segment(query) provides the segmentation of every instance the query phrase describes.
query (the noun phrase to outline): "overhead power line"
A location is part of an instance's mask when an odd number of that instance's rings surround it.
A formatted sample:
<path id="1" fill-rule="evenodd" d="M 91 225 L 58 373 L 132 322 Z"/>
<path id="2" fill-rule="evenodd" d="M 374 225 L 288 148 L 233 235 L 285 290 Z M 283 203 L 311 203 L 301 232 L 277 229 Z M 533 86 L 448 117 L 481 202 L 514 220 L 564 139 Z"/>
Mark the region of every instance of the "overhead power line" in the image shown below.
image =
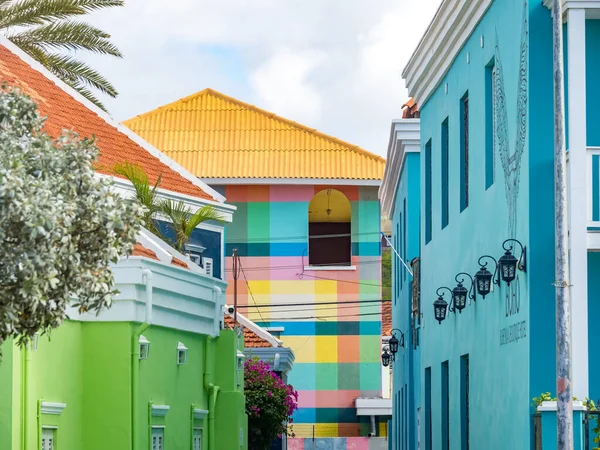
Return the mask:
<path id="1" fill-rule="evenodd" d="M 358 314 L 340 315 L 318 316 L 292 317 L 281 319 L 266 321 L 267 322 L 283 322 L 301 320 L 311 320 L 309 319 L 323 320 L 329 318 L 353 317 L 365 316 L 369 316 L 380 315 L 380 313 L 356 313 Z"/>
<path id="2" fill-rule="evenodd" d="M 360 300 L 344 301 L 322 302 L 291 303 L 260 304 L 248 305 L 238 305 L 238 308 L 254 308 L 252 307 L 261 308 L 266 307 L 270 308 L 275 307 L 305 306 L 316 305 L 344 305 L 351 304 L 374 303 L 378 303 L 389 302 L 389 300 L 376 299 L 378 300 Z"/>

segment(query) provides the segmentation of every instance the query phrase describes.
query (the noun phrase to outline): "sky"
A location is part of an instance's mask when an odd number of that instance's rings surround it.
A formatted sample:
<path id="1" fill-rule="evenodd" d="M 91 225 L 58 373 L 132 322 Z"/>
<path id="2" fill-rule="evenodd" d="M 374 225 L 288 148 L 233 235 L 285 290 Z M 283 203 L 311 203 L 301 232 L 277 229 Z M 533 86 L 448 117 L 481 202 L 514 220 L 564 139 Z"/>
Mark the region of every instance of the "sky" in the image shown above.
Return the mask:
<path id="1" fill-rule="evenodd" d="M 386 154 L 391 120 L 401 117 L 401 105 L 408 99 L 401 73 L 438 7 L 438 0 L 127 0 L 125 7 L 94 13 L 88 20 L 113 36 L 112 40 L 124 54 L 124 59 L 91 55 L 79 55 L 109 79 L 121 94 L 116 100 L 102 96 L 101 100 L 116 119 L 121 121 L 194 93 L 208 87 L 382 155 Z"/>

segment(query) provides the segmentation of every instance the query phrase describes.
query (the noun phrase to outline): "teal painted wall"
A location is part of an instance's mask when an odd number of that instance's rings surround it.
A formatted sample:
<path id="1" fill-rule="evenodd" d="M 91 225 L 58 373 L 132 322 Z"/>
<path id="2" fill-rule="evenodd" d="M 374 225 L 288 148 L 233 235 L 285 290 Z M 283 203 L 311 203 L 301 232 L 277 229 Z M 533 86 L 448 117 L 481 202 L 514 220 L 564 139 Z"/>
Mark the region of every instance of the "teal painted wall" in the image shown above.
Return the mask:
<path id="1" fill-rule="evenodd" d="M 393 368 L 393 397 L 392 444 L 392 449 L 416 448 L 417 436 L 417 409 L 421 406 L 420 376 L 420 347 L 414 348 L 412 305 L 412 278 L 393 252 L 392 255 L 392 313 L 393 328 L 401 330 L 405 336 L 405 348 L 398 351 Z M 407 264 L 419 255 L 420 237 L 419 229 L 420 219 L 420 180 L 419 173 L 420 155 L 416 153 L 407 153 L 397 189 L 392 224 L 394 232 L 394 245 Z M 417 317 L 415 326 L 420 328 L 420 321 Z"/>
<path id="2" fill-rule="evenodd" d="M 533 113 L 523 101 L 519 112 L 518 87 L 520 70 L 530 79 L 535 79 L 526 68 L 520 69 L 522 36 L 525 19 L 539 13 L 549 20 L 549 12 L 536 3 L 525 10 L 523 1 L 495 0 L 455 59 L 451 67 L 431 97 L 421 108 L 421 152 L 430 138 L 432 143 L 432 239 L 430 243 L 421 242 L 421 300 L 424 317 L 421 332 L 421 379 L 426 368 L 431 367 L 432 449 L 442 448 L 442 376 L 442 362 L 449 361 L 449 429 L 450 449 L 462 446 L 460 357 L 469 354 L 470 389 L 469 420 L 470 448 L 502 449 L 523 447 L 530 437 L 530 380 L 529 310 L 530 274 L 521 273 L 509 289 L 504 283 L 484 299 L 479 298 L 460 314 L 452 314 L 440 325 L 433 318 L 433 301 L 437 298 L 436 289 L 441 286 L 456 287 L 455 275 L 460 272 L 476 273 L 478 257 L 488 254 L 498 258 L 503 254 L 501 243 L 508 238 L 516 238 L 529 247 L 530 144 L 529 135 L 520 137 L 523 151 L 518 172 L 514 160 L 505 170 L 502 161 L 515 155 L 518 140 L 517 117 L 526 113 L 525 130 Z M 497 78 L 497 85 L 504 88 L 507 122 L 506 153 L 495 150 L 495 182 L 486 190 L 485 167 L 486 113 L 485 67 L 493 60 L 502 68 L 503 82 Z M 460 184 L 460 100 L 468 91 L 469 99 L 469 206 L 461 213 Z M 449 224 L 442 230 L 441 215 L 441 125 L 449 117 Z M 425 420 L 423 411 L 421 445 L 425 447 Z M 539 254 L 530 254 L 528 263 L 534 268 Z M 522 60 L 528 63 L 534 51 L 531 47 Z M 426 403 L 424 389 L 421 393 L 421 404 Z M 513 340 L 515 330 L 519 330 L 519 340 Z M 424 164 L 421 164 L 421 179 L 424 180 Z M 421 204 L 425 204 L 423 186 Z"/>
<path id="3" fill-rule="evenodd" d="M 588 252 L 588 272 L 590 276 L 588 276 L 588 332 L 590 344 L 598 340 L 597 335 L 598 319 L 600 316 L 600 277 L 591 275 L 600 273 L 600 253 L 596 252 Z M 594 351 L 590 351 L 588 357 L 589 361 L 589 398 L 594 400 L 600 398 L 600 361 Z"/>
<path id="4" fill-rule="evenodd" d="M 597 106 L 600 99 L 600 84 L 597 82 L 600 71 L 600 20 L 586 20 L 586 87 L 587 129 L 587 144 L 590 146 L 600 146 L 600 127 L 594 125 L 600 120 L 600 112 Z"/>

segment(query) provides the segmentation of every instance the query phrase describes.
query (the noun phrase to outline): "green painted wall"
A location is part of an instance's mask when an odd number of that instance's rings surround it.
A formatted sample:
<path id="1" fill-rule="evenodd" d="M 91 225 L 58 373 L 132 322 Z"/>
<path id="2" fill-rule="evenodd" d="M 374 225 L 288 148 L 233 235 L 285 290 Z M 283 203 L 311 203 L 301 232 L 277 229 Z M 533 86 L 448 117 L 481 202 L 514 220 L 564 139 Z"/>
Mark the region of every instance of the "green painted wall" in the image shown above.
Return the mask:
<path id="1" fill-rule="evenodd" d="M 26 450 L 38 450 L 42 426 L 56 426 L 56 447 L 60 450 L 127 450 L 131 448 L 132 427 L 131 422 L 131 373 L 132 335 L 139 325 L 131 323 L 72 322 L 68 320 L 49 336 L 40 337 L 38 349 L 26 351 L 27 391 Z M 138 450 L 149 450 L 149 435 L 152 425 L 165 425 L 165 449 L 191 450 L 193 427 L 203 428 L 203 450 L 208 450 L 208 419 L 192 420 L 192 408 L 209 409 L 207 395 L 204 389 L 204 373 L 206 336 L 152 325 L 143 334 L 151 343 L 149 359 L 139 361 L 138 434 Z M 236 353 L 244 345 L 234 331 L 222 331 L 221 336 L 211 341 L 213 360 L 211 367 L 215 382 L 221 389 L 217 402 L 215 421 L 216 450 L 239 450 L 247 447 L 239 445 L 240 427 L 244 437 L 247 433 L 244 397 L 238 386 L 238 380 L 243 384 L 243 377 L 238 379 Z M 22 351 L 7 343 L 3 347 L 4 359 L 0 367 L 0 450 L 22 450 L 21 435 L 21 389 Z M 61 415 L 38 414 L 38 402 L 43 401 L 68 404 Z M 167 417 L 151 417 L 149 406 L 152 402 L 156 405 L 170 405 Z M 177 342 L 182 342 L 188 349 L 187 364 L 177 365 Z"/>

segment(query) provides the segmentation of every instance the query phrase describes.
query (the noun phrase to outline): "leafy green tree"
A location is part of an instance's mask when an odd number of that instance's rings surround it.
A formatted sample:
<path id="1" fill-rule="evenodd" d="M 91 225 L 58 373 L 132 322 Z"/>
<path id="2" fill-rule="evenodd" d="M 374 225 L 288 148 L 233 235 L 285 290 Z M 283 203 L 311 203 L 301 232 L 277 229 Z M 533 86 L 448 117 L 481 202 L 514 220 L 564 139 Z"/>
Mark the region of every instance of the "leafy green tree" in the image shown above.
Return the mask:
<path id="1" fill-rule="evenodd" d="M 75 306 L 80 312 L 91 311 L 98 312 L 110 306 L 114 293 L 114 280 L 110 265 L 117 262 L 121 256 L 130 254 L 140 226 L 142 212 L 139 206 L 122 198 L 113 190 L 111 181 L 96 176 L 93 168 L 98 151 L 91 139 L 79 139 L 75 134 L 64 134 L 55 139 L 42 132 L 43 122 L 38 113 L 36 104 L 17 90 L 0 90 L 0 344 L 11 336 L 21 345 L 37 332 L 57 327 L 66 317 L 66 307 Z"/>
<path id="2" fill-rule="evenodd" d="M 74 51 L 84 50 L 99 54 L 122 57 L 121 51 L 109 40 L 109 34 L 89 24 L 75 19 L 95 11 L 124 5 L 124 0 L 0 0 L 0 30 L 15 44 L 54 74 L 100 108 L 106 109 L 90 89 L 95 89 L 112 97 L 116 97 L 118 93 L 112 84 L 98 72 L 72 55 Z"/>
<path id="3" fill-rule="evenodd" d="M 135 197 L 138 203 L 144 207 L 146 212 L 144 218 L 145 227 L 169 242 L 169 238 L 161 234 L 156 224 L 156 220 L 160 217 L 165 217 L 169 219 L 175 235 L 174 247 L 181 252 L 189 240 L 194 229 L 202 223 L 211 220 L 220 222 L 224 218 L 211 206 L 207 205 L 193 212 L 182 201 L 164 200 L 159 197 L 157 190 L 160 186 L 161 176 L 154 185 L 151 185 L 147 173 L 139 166 L 128 162 L 114 167 L 114 172 L 126 178 L 132 183 L 135 190 Z"/>
<path id="4" fill-rule="evenodd" d="M 387 248 L 382 251 L 381 269 L 382 271 L 382 300 L 391 300 L 392 272 L 391 249 Z"/>

